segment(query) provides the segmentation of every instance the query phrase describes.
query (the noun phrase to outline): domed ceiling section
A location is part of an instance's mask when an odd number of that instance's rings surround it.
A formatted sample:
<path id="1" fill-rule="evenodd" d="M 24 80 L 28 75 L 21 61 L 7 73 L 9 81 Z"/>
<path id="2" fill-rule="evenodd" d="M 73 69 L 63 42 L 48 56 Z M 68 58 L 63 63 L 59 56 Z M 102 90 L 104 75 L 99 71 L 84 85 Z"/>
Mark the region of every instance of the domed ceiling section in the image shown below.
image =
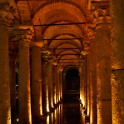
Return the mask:
<path id="1" fill-rule="evenodd" d="M 66 66 L 76 66 L 78 67 L 80 63 L 80 60 L 84 59 L 84 56 L 81 54 L 84 49 L 84 39 L 85 39 L 87 23 L 90 19 L 89 13 L 87 7 L 87 1 L 85 0 L 65 0 L 67 1 L 61 0 L 37 1 L 38 0 L 31 1 L 33 0 L 24 1 L 20 1 L 18 0 L 17 5 L 22 7 L 19 7 L 20 18 L 21 18 L 22 22 L 25 22 L 26 20 L 30 20 L 33 25 L 36 40 L 40 40 L 46 45 L 47 45 L 48 50 L 52 51 L 55 60 L 58 64 L 60 66 L 64 68 Z M 23 11 L 23 7 L 27 7 L 26 6 L 22 6 L 25 2 L 29 8 L 29 10 L 25 10 L 28 12 Z M 24 18 L 26 14 L 28 14 L 28 18 L 30 15 L 30 19 Z"/>

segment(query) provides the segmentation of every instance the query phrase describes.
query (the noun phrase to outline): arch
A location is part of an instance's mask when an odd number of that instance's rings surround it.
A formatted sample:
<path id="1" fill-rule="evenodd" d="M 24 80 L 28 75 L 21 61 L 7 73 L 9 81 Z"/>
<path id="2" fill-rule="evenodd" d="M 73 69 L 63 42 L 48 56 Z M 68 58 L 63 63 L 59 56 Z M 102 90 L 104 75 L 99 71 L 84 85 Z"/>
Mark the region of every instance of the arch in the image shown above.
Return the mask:
<path id="1" fill-rule="evenodd" d="M 43 35 L 43 38 L 51 38 L 51 39 L 57 35 L 66 34 L 66 33 L 70 34 L 74 34 L 75 36 L 83 38 L 83 32 L 79 29 L 80 28 L 75 25 L 63 25 L 61 26 L 51 26 L 48 28 L 46 30 Z"/>
<path id="2" fill-rule="evenodd" d="M 58 46 L 59 45 L 59 40 L 56 40 L 56 39 L 63 39 L 63 40 L 61 40 L 61 42 L 71 41 L 70 42 L 74 43 L 80 46 L 79 47 L 82 47 L 82 45 L 83 43 L 82 42 L 84 41 L 82 39 L 75 39 L 79 37 L 76 37 L 75 35 L 72 34 L 69 34 L 69 33 L 59 34 L 59 35 L 57 35 L 53 38 L 53 40 L 48 41 L 49 43 L 48 43 L 49 47 Z M 70 40 L 66 40 L 66 39 L 69 39 L 70 38 Z M 73 39 L 71 40 L 71 39 Z M 65 39 L 65 40 L 64 40 Z M 82 41 L 81 40 L 82 40 Z"/>
<path id="3" fill-rule="evenodd" d="M 68 19 L 70 20 L 74 20 L 75 17 L 77 21 L 77 22 L 81 22 L 85 21 L 85 19 L 82 11 L 76 6 L 70 3 L 64 2 L 54 2 L 56 3 L 47 4 L 38 10 L 37 11 L 33 18 L 32 19 L 33 24 L 40 24 L 39 21 L 39 17 L 41 21 L 42 19 L 42 22 L 40 23 L 45 24 L 47 22 L 51 23 L 50 22 L 49 20 L 57 20 L 58 17 L 56 16 L 59 16 L 59 20 L 67 19 L 69 17 L 73 17 L 73 19 Z M 58 15 L 64 15 L 66 16 L 61 16 L 61 17 Z M 68 9 L 69 8 L 71 9 Z"/>

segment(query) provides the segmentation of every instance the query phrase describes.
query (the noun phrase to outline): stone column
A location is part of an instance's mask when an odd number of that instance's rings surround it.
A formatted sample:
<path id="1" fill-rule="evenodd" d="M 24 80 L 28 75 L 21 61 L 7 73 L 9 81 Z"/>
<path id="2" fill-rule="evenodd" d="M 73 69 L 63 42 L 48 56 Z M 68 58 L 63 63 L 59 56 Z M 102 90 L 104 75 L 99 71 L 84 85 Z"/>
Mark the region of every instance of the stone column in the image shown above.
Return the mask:
<path id="1" fill-rule="evenodd" d="M 81 102 L 84 108 L 85 107 L 86 109 L 86 87 L 87 79 L 86 74 L 87 76 L 86 71 L 87 73 L 86 66 L 86 60 L 84 60 L 81 62 L 80 73 L 80 96 Z"/>
<path id="2" fill-rule="evenodd" d="M 112 124 L 123 124 L 124 122 L 124 46 L 124 13 L 124 4 L 123 0 L 118 0 L 120 1 L 114 0 L 110 0 L 111 2 L 110 6 L 111 10 L 111 38 L 112 53 L 111 57 L 112 69 L 111 81 L 112 89 Z"/>
<path id="3" fill-rule="evenodd" d="M 110 57 L 110 37 L 109 20 L 109 10 L 107 10 L 109 5 L 106 2 L 106 5 L 102 4 L 102 5 L 96 3 L 96 6 L 94 13 L 94 17 L 95 17 L 94 21 L 96 22 L 96 64 L 97 82 L 97 124 L 110 124 L 112 123 L 111 106 L 111 82 L 110 78 L 111 74 Z M 98 7 L 99 5 L 99 8 L 96 8 Z"/>
<path id="4" fill-rule="evenodd" d="M 41 48 L 36 46 L 33 46 L 31 50 L 31 101 L 32 105 L 31 103 L 32 113 L 32 119 L 35 124 L 39 119 L 40 121 L 40 118 L 42 114 L 42 92 L 41 88 L 42 90 L 42 86 L 41 71 Z"/>
<path id="5" fill-rule="evenodd" d="M 53 98 L 53 92 L 54 94 L 53 89 L 53 74 L 52 76 L 53 70 L 53 64 L 51 59 L 49 62 L 48 76 L 49 83 L 48 81 L 49 85 L 49 102 L 50 104 L 49 105 L 51 111 L 54 107 Z"/>
<path id="6" fill-rule="evenodd" d="M 31 112 L 31 103 L 30 86 L 30 67 L 29 50 L 29 46 L 30 40 L 29 38 L 31 34 L 30 29 L 20 29 L 19 31 L 21 38 L 21 40 L 19 42 L 19 87 L 18 91 L 19 95 L 19 122 L 23 124 L 30 124 L 32 123 Z"/>
<path id="7" fill-rule="evenodd" d="M 43 114 L 47 114 L 50 110 L 51 104 L 51 100 L 52 100 L 50 96 L 51 96 L 50 92 L 52 91 L 50 91 L 52 83 L 51 85 L 51 79 L 50 75 L 52 75 L 51 72 L 51 65 L 50 64 L 51 54 L 48 50 L 44 50 L 43 52 L 42 50 L 42 60 L 43 58 L 42 63 L 42 74 L 43 78 L 42 87 L 42 92 L 43 106 Z"/>
<path id="8" fill-rule="evenodd" d="M 86 106 L 87 110 L 87 115 L 89 118 L 90 112 L 90 97 L 91 99 L 90 94 L 90 85 L 91 81 L 90 72 L 90 55 L 88 55 L 86 56 L 87 66 L 86 64 L 87 68 L 87 83 L 86 81 L 87 85 L 86 89 L 87 87 L 87 93 L 86 91 L 87 97 L 87 108 Z M 87 119 L 87 121 L 88 121 L 88 120 Z"/>
<path id="9" fill-rule="evenodd" d="M 59 82 L 59 70 L 57 66 L 56 71 L 56 94 L 57 98 L 56 96 L 57 100 L 57 104 L 58 103 L 60 99 L 60 95 Z"/>
<path id="10" fill-rule="evenodd" d="M 57 100 L 56 88 L 56 65 L 53 65 L 53 86 L 54 92 L 53 90 L 54 100 L 54 106 L 57 102 L 56 98 Z"/>
<path id="11" fill-rule="evenodd" d="M 9 59 L 9 64 L 10 78 L 10 92 L 11 106 L 11 120 L 12 124 L 16 124 L 17 123 L 16 120 L 17 116 L 16 101 L 16 94 L 17 96 L 16 91 L 16 65 L 15 60 L 16 62 L 16 56 L 17 56 L 15 52 L 10 51 L 10 52 L 9 56 L 10 54 Z"/>
<path id="12" fill-rule="evenodd" d="M 62 94 L 62 90 L 63 92 L 62 88 L 63 90 L 62 86 L 62 82 L 63 84 L 62 79 L 62 73 L 63 69 L 61 67 L 60 69 L 59 76 L 60 88 L 60 101 L 61 101 L 63 97 Z"/>
<path id="13" fill-rule="evenodd" d="M 90 46 L 90 54 L 91 52 L 90 57 L 90 79 L 91 77 L 90 84 L 90 124 L 97 124 L 97 92 L 96 77 L 96 42 L 92 42 Z"/>
<path id="14" fill-rule="evenodd" d="M 6 0 L 2 0 L 1 2 L 0 0 L 0 124 L 11 124 L 11 114 L 10 109 L 11 111 L 10 104 L 10 89 L 9 72 L 9 60 L 8 39 L 8 33 L 9 17 L 9 4 Z"/>

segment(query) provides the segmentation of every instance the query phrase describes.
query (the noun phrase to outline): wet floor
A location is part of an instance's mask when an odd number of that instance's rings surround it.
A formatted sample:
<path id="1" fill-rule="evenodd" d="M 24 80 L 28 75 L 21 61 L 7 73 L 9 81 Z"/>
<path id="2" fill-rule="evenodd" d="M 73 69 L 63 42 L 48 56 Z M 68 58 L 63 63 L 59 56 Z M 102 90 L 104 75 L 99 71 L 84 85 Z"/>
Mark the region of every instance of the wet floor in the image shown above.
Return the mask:
<path id="1" fill-rule="evenodd" d="M 84 124 L 82 120 L 83 120 L 82 117 L 81 113 L 81 109 L 79 101 L 75 101 L 74 100 L 70 101 L 65 101 L 56 108 L 53 113 L 51 113 L 47 116 L 46 117 L 40 124 Z"/>

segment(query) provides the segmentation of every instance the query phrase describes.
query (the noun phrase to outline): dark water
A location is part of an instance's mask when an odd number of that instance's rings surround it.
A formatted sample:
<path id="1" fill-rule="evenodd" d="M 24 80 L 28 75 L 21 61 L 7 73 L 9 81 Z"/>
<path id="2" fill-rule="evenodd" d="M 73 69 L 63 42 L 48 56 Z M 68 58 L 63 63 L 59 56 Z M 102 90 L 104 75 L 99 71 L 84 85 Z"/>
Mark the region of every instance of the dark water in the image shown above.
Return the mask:
<path id="1" fill-rule="evenodd" d="M 42 124 L 84 124 L 82 120 L 83 120 L 82 118 L 80 105 L 79 102 L 80 101 L 76 101 L 72 100 L 73 101 L 68 100 L 70 101 L 65 101 L 56 108 L 53 113 L 51 113 L 45 118 L 44 119 L 41 123 Z"/>

